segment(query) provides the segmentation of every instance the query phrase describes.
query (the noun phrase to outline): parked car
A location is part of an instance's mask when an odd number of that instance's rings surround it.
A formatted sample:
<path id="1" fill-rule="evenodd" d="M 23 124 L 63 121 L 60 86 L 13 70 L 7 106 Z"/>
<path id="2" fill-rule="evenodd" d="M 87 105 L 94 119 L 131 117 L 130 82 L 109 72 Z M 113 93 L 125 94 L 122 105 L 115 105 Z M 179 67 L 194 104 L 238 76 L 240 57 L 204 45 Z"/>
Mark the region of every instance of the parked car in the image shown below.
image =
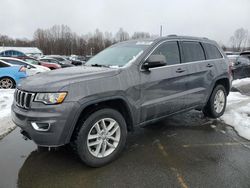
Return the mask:
<path id="1" fill-rule="evenodd" d="M 69 60 L 68 60 L 62 56 L 56 55 L 49 55 L 44 57 L 52 58 L 60 62 L 61 64 L 72 65 L 72 62 Z"/>
<path id="2" fill-rule="evenodd" d="M 56 64 L 61 66 L 61 68 L 73 67 L 75 65 L 70 64 L 66 64 L 62 63 L 59 61 L 55 59 L 47 57 L 43 57 L 43 58 L 38 59 L 43 62 Z"/>
<path id="3" fill-rule="evenodd" d="M 234 79 L 239 79 L 243 78 L 250 77 L 250 60 L 247 56 L 243 55 L 242 55 L 238 57 L 233 65 L 233 75 Z"/>
<path id="4" fill-rule="evenodd" d="M 15 88 L 16 86 L 20 81 L 22 79 L 27 77 L 26 72 L 26 68 L 23 66 L 14 66 L 5 62 L 0 60 L 0 89 L 8 89 Z"/>
<path id="5" fill-rule="evenodd" d="M 28 76 L 34 75 L 40 73 L 50 71 L 50 69 L 49 68 L 38 65 L 34 65 L 30 63 L 23 61 L 19 59 L 7 57 L 0 57 L 0 61 L 1 60 L 8 63 L 12 65 L 17 65 L 26 67 L 27 69 L 26 71 Z"/>
<path id="6" fill-rule="evenodd" d="M 250 59 L 250 51 L 243 51 L 245 52 L 241 52 L 240 55 L 241 56 L 248 57 L 246 58 Z"/>
<path id="7" fill-rule="evenodd" d="M 73 65 L 77 66 L 84 65 L 86 62 L 86 58 L 83 56 L 71 55 L 69 58 L 69 59 Z"/>
<path id="8" fill-rule="evenodd" d="M 59 64 L 53 63 L 44 62 L 31 57 L 21 57 L 23 58 L 18 58 L 24 60 L 26 62 L 30 63 L 34 65 L 39 65 L 49 68 L 51 70 L 62 68 L 61 67 Z"/>
<path id="9" fill-rule="evenodd" d="M 119 156 L 125 145 L 128 131 L 132 131 L 135 126 L 144 126 L 169 116 L 194 109 L 203 111 L 206 116 L 213 118 L 217 118 L 224 114 L 227 99 L 231 86 L 232 76 L 228 64 L 228 59 L 216 42 L 204 38 L 171 36 L 150 40 L 128 41 L 116 44 L 104 50 L 90 59 L 85 66 L 73 67 L 43 74 L 28 78 L 22 82 L 15 92 L 15 99 L 12 106 L 12 119 L 22 130 L 22 134 L 31 139 L 39 146 L 55 147 L 70 143 L 83 162 L 92 167 L 97 167 L 107 164 Z M 23 95 L 31 96 L 25 100 L 19 97 Z M 22 106 L 23 102 L 30 105 Z"/>

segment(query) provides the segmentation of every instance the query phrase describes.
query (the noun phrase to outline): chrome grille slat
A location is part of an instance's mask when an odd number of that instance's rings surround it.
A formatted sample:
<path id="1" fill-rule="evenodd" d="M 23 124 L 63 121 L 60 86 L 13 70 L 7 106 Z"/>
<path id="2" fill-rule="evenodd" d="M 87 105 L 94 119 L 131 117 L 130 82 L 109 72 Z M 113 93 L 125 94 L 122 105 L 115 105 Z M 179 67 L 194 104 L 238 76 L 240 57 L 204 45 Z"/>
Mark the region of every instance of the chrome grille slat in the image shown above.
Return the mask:
<path id="1" fill-rule="evenodd" d="M 30 107 L 31 101 L 32 101 L 35 94 L 33 93 L 28 92 L 19 90 L 19 89 L 16 90 L 15 99 L 16 105 L 20 107 L 20 108 L 29 109 Z"/>

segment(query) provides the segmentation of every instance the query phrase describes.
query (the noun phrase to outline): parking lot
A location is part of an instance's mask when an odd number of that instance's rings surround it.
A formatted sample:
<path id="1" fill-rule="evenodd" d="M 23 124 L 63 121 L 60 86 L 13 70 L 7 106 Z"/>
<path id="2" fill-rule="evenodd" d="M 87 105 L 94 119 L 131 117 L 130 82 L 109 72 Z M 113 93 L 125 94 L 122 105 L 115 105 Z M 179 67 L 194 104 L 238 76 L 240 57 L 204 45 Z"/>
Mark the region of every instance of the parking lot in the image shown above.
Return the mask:
<path id="1" fill-rule="evenodd" d="M 5 170 L 0 170 L 0 187 L 59 187 L 170 187 L 179 187 L 183 188 L 192 187 L 249 187 L 250 165 L 248 161 L 250 157 L 250 141 L 241 138 L 236 134 L 232 128 L 217 120 L 212 120 L 203 118 L 200 112 L 193 111 L 186 113 L 171 117 L 163 121 L 145 128 L 137 128 L 134 132 L 129 135 L 125 149 L 120 158 L 108 165 L 101 168 L 90 168 L 81 163 L 68 147 L 64 147 L 56 150 L 48 151 L 37 151 L 36 146 L 30 141 L 25 141 L 22 139 L 18 128 L 2 140 L 0 142 L 0 168 Z"/>

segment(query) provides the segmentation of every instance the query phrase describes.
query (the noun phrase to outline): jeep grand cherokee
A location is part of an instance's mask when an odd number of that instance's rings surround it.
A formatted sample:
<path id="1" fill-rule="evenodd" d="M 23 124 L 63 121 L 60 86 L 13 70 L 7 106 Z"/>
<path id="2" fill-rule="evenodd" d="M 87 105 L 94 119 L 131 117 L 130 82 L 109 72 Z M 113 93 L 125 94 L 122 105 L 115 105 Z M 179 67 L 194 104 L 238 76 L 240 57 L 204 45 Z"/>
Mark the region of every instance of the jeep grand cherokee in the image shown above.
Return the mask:
<path id="1" fill-rule="evenodd" d="M 129 41 L 116 44 L 104 50 L 92 58 L 82 67 L 73 67 L 49 72 L 30 77 L 23 81 L 17 88 L 15 92 L 15 99 L 12 106 L 12 119 L 22 129 L 22 133 L 33 140 L 38 146 L 55 147 L 70 143 L 78 154 L 81 160 L 90 166 L 97 167 L 109 163 L 119 155 L 124 147 L 128 131 L 132 131 L 135 126 L 142 126 L 159 120 L 168 116 L 193 109 L 202 110 L 206 116 L 214 118 L 220 117 L 224 112 L 226 105 L 226 100 L 230 90 L 232 77 L 227 58 L 219 46 L 213 41 L 205 38 L 171 36 L 150 40 Z"/>

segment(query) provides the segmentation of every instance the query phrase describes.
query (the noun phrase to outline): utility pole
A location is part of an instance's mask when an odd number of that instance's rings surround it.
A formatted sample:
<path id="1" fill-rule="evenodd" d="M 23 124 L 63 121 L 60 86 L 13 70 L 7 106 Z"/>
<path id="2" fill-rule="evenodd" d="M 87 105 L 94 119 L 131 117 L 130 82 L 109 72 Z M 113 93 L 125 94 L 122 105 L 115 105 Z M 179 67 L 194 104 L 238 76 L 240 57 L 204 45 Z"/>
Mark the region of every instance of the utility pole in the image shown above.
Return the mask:
<path id="1" fill-rule="evenodd" d="M 160 37 L 162 37 L 162 25 L 160 25 Z"/>

